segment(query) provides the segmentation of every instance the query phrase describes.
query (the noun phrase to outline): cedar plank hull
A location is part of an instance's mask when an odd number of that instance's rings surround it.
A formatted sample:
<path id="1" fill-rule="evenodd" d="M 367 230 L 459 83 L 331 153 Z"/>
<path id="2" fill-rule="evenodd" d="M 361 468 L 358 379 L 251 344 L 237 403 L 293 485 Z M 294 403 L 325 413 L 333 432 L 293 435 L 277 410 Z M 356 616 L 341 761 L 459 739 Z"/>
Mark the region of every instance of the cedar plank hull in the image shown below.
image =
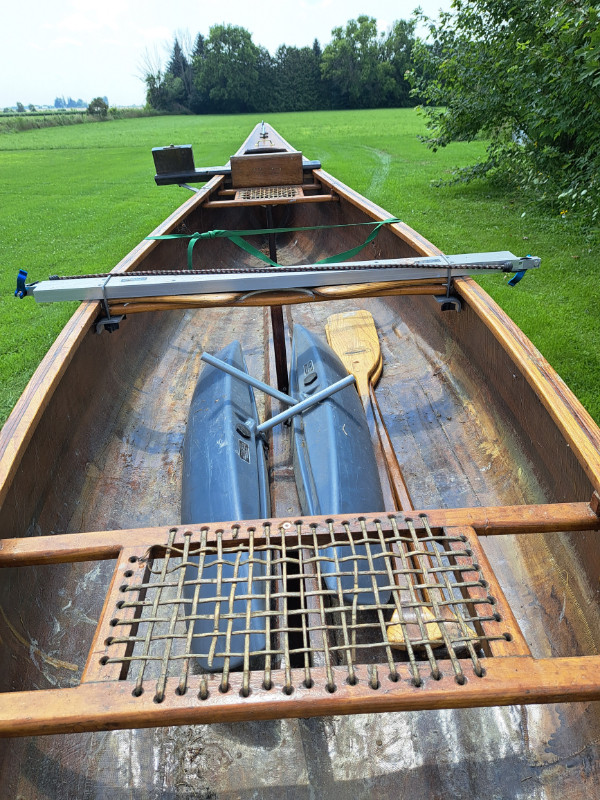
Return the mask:
<path id="1" fill-rule="evenodd" d="M 506 797 L 589 797 L 600 793 L 599 755 L 600 721 L 597 702 L 561 705 L 415 712 L 74 734 L 0 741 L 1 776 L 10 796 L 83 798 L 120 797 L 387 797 L 490 796 L 493 787 Z M 181 454 L 187 413 L 204 349 L 214 353 L 236 338 L 241 341 L 249 372 L 274 384 L 268 310 L 258 307 L 159 312 L 131 316 L 116 334 L 96 336 L 90 327 L 97 310 L 92 304 L 81 306 L 38 371 L 0 437 L 2 538 L 173 524 L 177 522 L 181 487 Z M 416 508 L 452 508 L 588 500 L 596 487 L 592 467 L 584 468 L 556 419 L 506 346 L 485 320 L 485 311 L 494 305 L 472 281 L 462 278 L 455 285 L 463 300 L 463 312 L 442 314 L 431 297 L 396 297 L 289 306 L 284 311 L 288 332 L 296 322 L 323 336 L 326 316 L 352 307 L 369 309 L 376 321 L 385 361 L 377 392 L 380 405 Z M 77 685 L 113 568 L 108 562 L 3 569 L 0 593 L 1 689 L 11 690 Z M 600 627 L 596 594 L 600 560 L 595 533 L 486 538 L 482 543 L 535 657 L 599 653 Z M 338 191 L 339 202 L 273 206 L 275 227 L 368 221 L 380 212 L 318 169 L 315 176 Z M 265 227 L 264 208 L 202 208 L 221 181 L 214 178 L 202 194 L 194 196 L 160 230 L 165 233 L 183 223 L 189 231 Z M 311 262 L 361 243 L 365 231 L 348 229 L 277 236 L 280 263 Z M 291 518 L 300 513 L 286 435 L 277 429 L 271 440 L 272 515 Z M 382 231 L 360 258 L 406 257 L 438 251 L 416 233 L 400 225 Z M 122 270 L 183 267 L 187 242 L 144 242 L 117 267 Z M 195 267 L 250 263 L 248 256 L 225 240 L 207 240 L 194 248 Z M 547 373 L 550 386 L 568 403 L 595 446 L 596 429 L 526 339 L 524 349 Z M 260 416 L 279 411 L 278 404 L 257 394 Z"/>

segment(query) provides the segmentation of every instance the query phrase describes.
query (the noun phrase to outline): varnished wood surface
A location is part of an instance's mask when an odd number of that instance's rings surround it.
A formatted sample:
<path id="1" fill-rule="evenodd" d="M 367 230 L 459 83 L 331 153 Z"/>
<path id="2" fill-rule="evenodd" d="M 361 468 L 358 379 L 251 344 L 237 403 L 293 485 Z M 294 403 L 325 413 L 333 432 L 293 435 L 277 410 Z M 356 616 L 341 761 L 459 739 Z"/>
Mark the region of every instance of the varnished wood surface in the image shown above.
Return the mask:
<path id="1" fill-rule="evenodd" d="M 233 188 L 244 188 L 274 186 L 295 185 L 301 184 L 303 180 L 303 161 L 301 152 L 293 152 L 289 153 L 268 153 L 253 155 L 232 156 L 230 160 L 232 182 Z"/>
<path id="2" fill-rule="evenodd" d="M 223 542 L 232 540 L 232 526 L 239 521 L 182 526 L 175 520 L 166 526 L 110 530 L 0 540 L 0 567 L 101 560 L 118 557 L 124 547 L 145 547 L 167 541 L 170 528 L 190 530 L 198 535 L 202 529 L 207 529 L 207 542 L 216 541 L 216 530 L 223 530 Z M 594 531 L 597 540 L 600 530 L 600 519 L 586 502 L 566 504 L 549 504 L 526 506 L 481 507 L 458 509 L 414 510 L 413 515 L 417 517 L 425 513 L 432 528 L 468 526 L 480 536 L 505 536 L 572 531 L 583 535 L 584 531 Z M 270 520 L 274 543 L 293 524 L 295 517 L 281 517 Z M 315 531 L 321 536 L 329 538 L 330 530 L 321 517 L 304 517 L 303 522 L 307 527 L 316 526 Z M 250 520 L 243 523 L 243 529 L 236 532 L 235 542 L 248 543 L 246 529 L 251 528 L 260 529 L 266 520 Z M 357 518 L 339 515 L 331 518 L 341 531 L 345 531 L 342 522 L 349 521 L 351 530 L 361 530 Z"/>
<path id="3" fill-rule="evenodd" d="M 378 674 L 380 686 L 376 691 L 369 686 L 366 669 L 358 670 L 359 680 L 355 686 L 344 685 L 346 675 L 344 669 L 335 669 L 337 693 L 327 692 L 325 669 L 314 669 L 315 684 L 310 690 L 300 685 L 289 695 L 283 692 L 284 675 L 280 670 L 273 673 L 274 688 L 270 692 L 261 691 L 260 683 L 251 686 L 250 692 L 260 693 L 260 702 L 256 707 L 254 719 L 301 718 L 329 715 L 337 709 L 338 692 L 343 695 L 346 715 L 435 709 L 442 702 L 453 708 L 514 705 L 526 701 L 531 704 L 553 702 L 600 700 L 600 686 L 597 679 L 600 656 L 578 659 L 576 669 L 569 658 L 542 660 L 518 656 L 486 660 L 486 675 L 480 678 L 473 674 L 467 661 L 462 664 L 467 679 L 464 685 L 458 686 L 447 670 L 440 680 L 426 680 L 421 688 L 412 686 L 408 669 L 400 667 L 401 680 L 392 683 L 386 674 Z M 155 702 L 150 691 L 139 697 L 132 696 L 132 682 L 90 683 L 62 691 L 18 692 L 10 696 L 0 694 L 0 736 L 11 737 L 27 736 L 41 731 L 44 735 L 64 732 L 126 728 L 134 714 L 141 728 L 158 726 L 215 723 L 225 724 L 245 720 L 246 714 L 238 675 L 231 674 L 231 690 L 225 694 L 218 691 L 219 676 L 209 676 L 209 697 L 204 701 L 197 698 L 196 680 L 185 695 L 177 696 L 178 679 L 168 680 L 165 700 L 159 704 Z M 541 674 L 550 672 L 552 681 L 542 687 Z M 35 719 L 28 714 L 35 696 Z M 89 707 L 96 709 L 95 717 L 89 718 Z"/>
<path id="4" fill-rule="evenodd" d="M 364 406 L 369 403 L 370 384 L 381 361 L 381 354 L 377 335 L 372 316 L 369 312 L 361 309 L 349 312 L 342 312 L 329 317 L 326 326 L 326 333 L 329 344 L 339 357 L 349 373 L 354 375 L 358 391 Z"/>
<path id="5" fill-rule="evenodd" d="M 512 656 L 516 654 L 523 656 L 531 656 L 531 651 L 524 637 L 517 620 L 511 609 L 500 584 L 496 577 L 482 545 L 473 535 L 473 529 L 468 526 L 445 526 L 444 530 L 450 535 L 467 535 L 476 562 L 489 583 L 488 591 L 495 601 L 494 609 L 501 615 L 503 630 L 510 631 L 510 639 L 505 641 L 495 640 L 489 643 L 490 653 L 496 657 Z M 498 623 L 483 622 L 483 627 L 491 632 L 498 633 Z M 477 572 L 464 573 L 464 579 L 468 580 L 468 575 L 473 579 L 477 580 Z M 458 561 L 464 564 L 466 560 L 459 557 Z M 453 549 L 459 549 L 455 543 Z"/>
<path id="6" fill-rule="evenodd" d="M 585 470 L 595 490 L 600 489 L 600 431 L 590 415 L 546 360 L 517 326 L 483 290 L 472 280 L 460 279 L 457 285 L 458 291 L 483 322 L 493 333 L 495 338 L 506 351 L 534 390 L 562 433 Z"/>

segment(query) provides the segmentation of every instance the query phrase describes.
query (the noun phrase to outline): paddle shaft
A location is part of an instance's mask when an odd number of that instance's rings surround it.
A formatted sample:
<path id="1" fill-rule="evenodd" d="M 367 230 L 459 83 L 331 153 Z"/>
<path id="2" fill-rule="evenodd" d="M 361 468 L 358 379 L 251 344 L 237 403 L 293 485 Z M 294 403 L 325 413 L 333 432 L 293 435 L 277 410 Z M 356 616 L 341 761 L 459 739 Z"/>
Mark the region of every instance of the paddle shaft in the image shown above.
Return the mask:
<path id="1" fill-rule="evenodd" d="M 394 511 L 403 509 L 399 499 L 404 499 L 406 510 L 413 508 L 397 460 L 390 467 L 382 441 L 382 433 L 386 426 L 379 427 L 375 410 L 375 404 L 371 401 L 372 383 L 378 379 L 381 374 L 383 365 L 378 336 L 371 316 L 366 310 L 335 315 L 329 318 L 326 328 L 327 335 L 330 344 L 350 373 L 354 375 L 358 392 L 364 409 L 378 463 L 385 508 Z M 442 640 L 442 636 L 429 608 L 423 606 L 421 610 L 422 622 L 430 626 L 430 639 Z M 394 578 L 402 593 L 409 592 L 409 587 L 401 581 L 400 574 L 395 569 Z M 392 476 L 393 468 L 401 475 L 398 490 L 394 486 Z M 397 644 L 403 646 L 403 633 L 400 629 L 397 633 Z M 391 452 L 394 452 L 386 430 L 384 439 Z M 427 590 L 420 591 L 428 603 Z M 416 583 L 416 576 L 411 575 L 409 579 Z M 409 554 L 413 547 L 408 545 Z M 399 551 L 396 558 L 401 559 Z M 408 558 L 417 558 L 410 554 Z"/>
<path id="2" fill-rule="evenodd" d="M 330 343 L 345 365 L 355 376 L 357 388 L 364 408 L 378 462 L 385 465 L 385 475 L 380 475 L 386 508 L 406 512 L 415 509 L 375 395 L 374 386 L 381 374 L 383 366 L 379 340 L 372 316 L 365 310 L 332 316 L 328 319 L 327 332 Z M 415 560 L 424 575 L 430 574 L 440 599 L 446 601 L 454 599 L 445 587 L 438 582 L 436 572 L 428 572 L 434 565 L 434 560 L 441 565 L 441 557 L 432 543 L 426 543 L 425 547 L 432 555 L 417 555 L 409 544 L 410 558 Z M 448 606 L 442 605 L 439 609 L 442 617 L 455 621 L 455 616 Z M 421 589 L 422 594 L 428 603 L 431 599 L 429 589 Z"/>

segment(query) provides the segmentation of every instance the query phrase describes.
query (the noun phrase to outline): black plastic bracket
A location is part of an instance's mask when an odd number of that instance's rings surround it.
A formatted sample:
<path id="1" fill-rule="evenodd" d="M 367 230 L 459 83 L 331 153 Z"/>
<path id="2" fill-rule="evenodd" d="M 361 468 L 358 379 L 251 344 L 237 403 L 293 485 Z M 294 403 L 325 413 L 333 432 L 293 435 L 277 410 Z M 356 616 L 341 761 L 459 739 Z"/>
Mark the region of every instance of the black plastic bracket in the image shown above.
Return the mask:
<path id="1" fill-rule="evenodd" d="M 116 316 L 111 316 L 103 317 L 95 323 L 95 329 L 97 334 L 100 334 L 104 330 L 111 333 L 119 329 L 119 324 L 127 317 L 124 315 L 118 315 Z"/>

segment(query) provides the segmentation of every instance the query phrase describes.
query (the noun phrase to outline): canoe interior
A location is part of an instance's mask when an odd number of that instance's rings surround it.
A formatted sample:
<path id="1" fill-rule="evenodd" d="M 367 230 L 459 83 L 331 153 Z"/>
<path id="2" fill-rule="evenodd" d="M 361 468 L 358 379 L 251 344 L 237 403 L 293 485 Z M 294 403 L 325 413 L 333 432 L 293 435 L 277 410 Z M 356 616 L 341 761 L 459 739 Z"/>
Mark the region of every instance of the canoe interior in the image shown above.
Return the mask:
<path id="1" fill-rule="evenodd" d="M 574 782 L 549 770 L 572 754 L 579 766 L 592 757 L 600 730 L 593 704 L 530 710 L 499 709 L 382 716 L 381 735 L 374 717 L 307 722 L 247 723 L 231 727 L 76 735 L 70 757 L 61 756 L 59 736 L 2 743 L 3 771 L 22 797 L 36 797 L 47 785 L 36 767 L 32 783 L 19 770 L 33 758 L 63 777 L 70 793 L 85 784 L 85 797 L 101 797 L 105 788 L 129 784 L 153 796 L 161 774 L 178 797 L 177 776 L 194 787 L 202 779 L 191 755 L 195 742 L 220 756 L 200 756 L 208 785 L 229 798 L 237 779 L 241 797 L 263 787 L 263 796 L 309 796 L 311 783 L 321 789 L 339 780 L 338 790 L 366 797 L 376 790 L 394 797 L 399 774 L 410 769 L 416 797 L 433 796 L 450 776 L 458 793 L 514 773 L 526 778 L 527 764 L 536 764 L 535 786 L 548 788 L 552 797 L 567 785 L 573 797 L 584 796 Z M 179 520 L 182 446 L 189 404 L 200 371 L 202 351 L 216 353 L 234 339 L 241 341 L 249 373 L 273 384 L 275 373 L 268 308 L 246 307 L 148 313 L 129 317 L 114 334 L 87 332 L 46 405 L 5 494 L 0 513 L 3 538 L 176 524 Z M 466 304 L 461 313 L 442 313 L 432 297 L 393 297 L 287 306 L 283 309 L 288 338 L 296 322 L 323 336 L 328 315 L 353 308 L 367 308 L 375 318 L 385 362 L 377 398 L 417 509 L 513 505 L 590 499 L 594 488 L 549 413 L 477 314 Z M 3 569 L 0 608 L 2 691 L 77 685 L 112 571 L 111 562 Z M 496 537 L 482 543 L 535 657 L 599 653 L 600 623 L 596 597 L 600 558 L 592 533 Z M 279 263 L 313 262 L 361 243 L 367 229 L 341 228 L 277 236 Z M 287 430 L 276 429 L 271 439 L 270 478 L 272 516 L 290 518 L 300 515 Z M 274 206 L 272 223 L 281 228 L 369 221 L 364 211 L 342 197 L 336 202 Z M 200 206 L 190 213 L 178 230 L 247 229 L 266 226 L 264 207 L 204 209 Z M 195 245 L 193 266 L 248 265 L 251 258 L 228 241 L 214 238 Z M 187 241 L 158 242 L 136 266 L 140 269 L 185 268 Z M 408 257 L 424 252 L 385 228 L 360 258 Z M 368 776 L 356 771 L 344 742 L 353 741 L 367 761 L 367 738 L 392 759 L 390 768 L 375 766 Z M 449 771 L 445 778 L 433 765 L 440 740 L 450 733 L 462 737 L 463 766 L 444 755 Z M 279 761 L 272 760 L 259 778 L 253 765 L 260 748 L 270 760 L 278 749 L 289 759 L 289 775 L 284 778 Z M 419 732 L 414 757 L 392 755 L 410 729 Z M 279 404 L 257 392 L 259 417 L 278 412 Z M 484 768 L 476 751 L 484 729 L 491 749 Z M 101 771 L 120 747 L 125 754 L 103 782 Z M 531 796 L 510 777 L 508 796 Z M 142 776 L 124 760 L 142 757 Z M 310 766 L 302 766 L 297 755 L 301 742 Z M 151 747 L 156 749 L 158 767 L 148 761 Z M 319 753 L 319 741 L 328 743 L 329 756 Z M 528 736 L 525 750 L 516 741 Z"/>
<path id="2" fill-rule="evenodd" d="M 178 522 L 181 492 L 181 450 L 189 406 L 204 350 L 215 353 L 235 338 L 241 341 L 250 374 L 275 383 L 268 309 L 253 307 L 161 312 L 130 317 L 115 334 L 87 334 L 50 401 L 2 506 L 5 537 L 166 525 Z M 376 320 L 385 367 L 376 393 L 416 508 L 426 509 L 588 500 L 594 490 L 551 418 L 498 343 L 467 305 L 461 313 L 441 313 L 436 301 L 428 297 L 400 297 L 285 306 L 288 332 L 296 321 L 323 337 L 327 316 L 352 307 L 368 309 Z M 282 263 L 313 262 L 365 240 L 364 228 L 342 228 L 331 231 L 282 234 L 277 255 Z M 301 512 L 292 472 L 288 430 L 276 429 L 271 441 L 270 478 L 273 516 L 298 516 Z M 351 204 L 342 203 L 275 208 L 275 225 L 298 227 L 369 219 Z M 583 588 L 590 592 L 598 569 L 592 533 L 552 539 L 562 560 L 567 550 L 580 564 L 575 572 Z M 196 246 L 195 256 L 200 264 L 251 263 L 250 257 L 226 240 L 209 240 Z M 143 269 L 185 266 L 186 240 L 159 242 L 143 262 Z M 542 539 L 517 543 L 485 542 L 491 555 L 503 547 L 526 548 L 522 558 L 513 559 L 521 568 L 545 563 L 547 549 Z M 369 258 L 416 254 L 385 229 L 360 257 Z M 246 230 L 263 224 L 263 208 L 228 209 L 219 226 Z M 218 223 L 214 211 L 199 210 L 186 221 L 190 229 L 209 230 Z M 260 415 L 277 413 L 279 403 L 256 392 Z"/>

